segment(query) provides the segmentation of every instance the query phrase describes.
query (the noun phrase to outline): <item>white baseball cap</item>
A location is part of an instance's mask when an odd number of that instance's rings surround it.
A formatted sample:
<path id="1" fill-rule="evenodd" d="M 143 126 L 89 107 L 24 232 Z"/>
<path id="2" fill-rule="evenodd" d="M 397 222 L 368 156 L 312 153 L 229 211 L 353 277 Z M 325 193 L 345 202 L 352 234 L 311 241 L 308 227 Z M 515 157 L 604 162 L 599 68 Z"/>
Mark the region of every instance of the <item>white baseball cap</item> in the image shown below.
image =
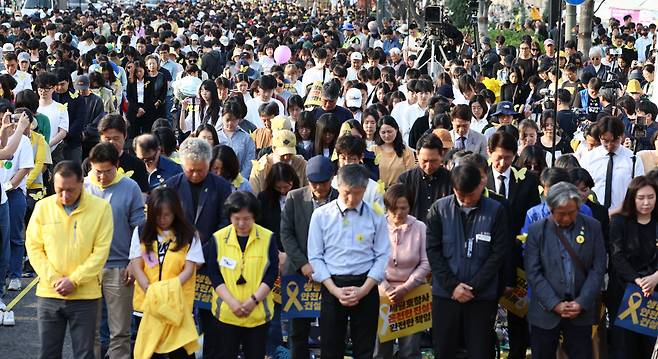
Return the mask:
<path id="1" fill-rule="evenodd" d="M 2 51 L 5 52 L 14 52 L 15 50 L 13 44 L 9 43 L 5 43 L 2 47 Z"/>
<path id="2" fill-rule="evenodd" d="M 351 60 L 363 60 L 363 57 L 361 53 L 359 52 L 353 52 L 350 57 Z"/>
<path id="3" fill-rule="evenodd" d="M 345 98 L 345 103 L 346 107 L 356 107 L 360 108 L 362 105 L 362 95 L 361 90 L 360 90 L 356 88 L 350 88 L 347 92 Z"/>

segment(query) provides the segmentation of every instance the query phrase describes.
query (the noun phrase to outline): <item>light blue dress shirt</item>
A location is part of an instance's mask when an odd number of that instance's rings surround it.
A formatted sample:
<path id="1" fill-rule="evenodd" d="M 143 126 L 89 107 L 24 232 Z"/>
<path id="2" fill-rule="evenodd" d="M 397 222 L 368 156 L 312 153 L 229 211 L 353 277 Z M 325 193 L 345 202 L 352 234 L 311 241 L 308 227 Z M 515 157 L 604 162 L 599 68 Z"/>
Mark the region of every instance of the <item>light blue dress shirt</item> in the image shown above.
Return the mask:
<path id="1" fill-rule="evenodd" d="M 245 179 L 248 179 L 251 173 L 252 167 L 252 160 L 256 160 L 255 145 L 253 140 L 247 132 L 240 128 L 238 128 L 230 138 L 223 131 L 222 126 L 218 126 L 217 131 L 220 146 L 221 145 L 226 145 L 232 148 L 236 154 L 240 167 L 240 172 Z"/>
<path id="2" fill-rule="evenodd" d="M 322 282 L 334 275 L 360 275 L 365 273 L 379 283 L 383 280 L 390 252 L 390 245 L 388 235 L 388 228 L 385 216 L 377 215 L 373 209 L 362 201 L 355 209 L 347 209 L 343 201 L 339 198 L 315 210 L 312 215 L 309 228 L 308 247 L 308 259 L 314 270 L 313 279 L 318 282 Z"/>

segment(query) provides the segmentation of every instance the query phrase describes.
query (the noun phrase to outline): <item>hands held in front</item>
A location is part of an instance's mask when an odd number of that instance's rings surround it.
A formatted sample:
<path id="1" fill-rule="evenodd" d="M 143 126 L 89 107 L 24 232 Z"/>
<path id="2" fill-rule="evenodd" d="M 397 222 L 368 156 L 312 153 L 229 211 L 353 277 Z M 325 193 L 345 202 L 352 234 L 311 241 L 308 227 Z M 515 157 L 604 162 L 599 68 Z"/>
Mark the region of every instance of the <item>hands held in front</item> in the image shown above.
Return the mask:
<path id="1" fill-rule="evenodd" d="M 356 306 L 363 297 L 368 294 L 363 287 L 357 287 L 352 286 L 348 287 L 343 287 L 341 288 L 337 287 L 332 293 L 339 301 L 343 306 Z"/>
<path id="2" fill-rule="evenodd" d="M 402 286 L 399 286 L 395 288 L 392 288 L 386 292 L 387 295 L 389 300 L 394 304 L 396 304 L 404 300 L 404 298 L 409 291 L 409 290 Z"/>
<path id="3" fill-rule="evenodd" d="M 556 305 L 553 309 L 553 311 L 560 315 L 562 318 L 569 319 L 574 319 L 582 312 L 582 308 L 578 302 L 574 301 L 563 301 Z"/>
<path id="4" fill-rule="evenodd" d="M 473 289 L 472 287 L 464 283 L 459 283 L 453 291 L 452 298 L 450 298 L 457 301 L 460 303 L 466 303 L 474 298 Z"/>
<path id="5" fill-rule="evenodd" d="M 636 284 L 641 287 L 644 297 L 648 297 L 652 295 L 655 288 L 658 283 L 658 272 L 651 275 L 635 279 Z"/>
<path id="6" fill-rule="evenodd" d="M 243 302 L 239 302 L 239 301 L 234 299 L 228 303 L 229 307 L 234 314 L 238 317 L 248 317 L 257 305 L 252 298 L 249 298 Z"/>
<path id="7" fill-rule="evenodd" d="M 64 278 L 61 278 L 55 282 L 54 287 L 58 293 L 62 296 L 66 296 L 70 294 L 74 291 L 75 287 L 73 283 L 66 277 L 62 277 Z"/>

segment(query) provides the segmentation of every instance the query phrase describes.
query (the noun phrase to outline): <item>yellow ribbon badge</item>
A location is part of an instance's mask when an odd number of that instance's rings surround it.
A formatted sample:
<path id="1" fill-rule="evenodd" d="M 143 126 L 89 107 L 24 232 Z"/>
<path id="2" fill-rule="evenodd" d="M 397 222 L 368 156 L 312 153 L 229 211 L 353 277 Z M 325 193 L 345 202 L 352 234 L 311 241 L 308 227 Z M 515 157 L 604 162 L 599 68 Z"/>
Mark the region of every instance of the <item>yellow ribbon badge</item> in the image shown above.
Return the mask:
<path id="1" fill-rule="evenodd" d="M 298 299 L 299 287 L 297 283 L 292 281 L 287 284 L 286 288 L 286 292 L 288 296 L 288 299 L 283 309 L 284 312 L 288 312 L 293 304 L 298 311 L 302 311 L 303 307 L 301 303 Z"/>
<path id="2" fill-rule="evenodd" d="M 627 303 L 628 305 L 628 309 L 618 315 L 618 318 L 622 320 L 630 315 L 633 324 L 637 325 L 639 322 L 637 314 L 637 310 L 641 306 L 642 302 L 642 296 L 639 292 L 634 292 L 629 298 Z"/>
<path id="3" fill-rule="evenodd" d="M 359 233 L 356 237 L 357 241 L 362 242 L 365 238 L 363 234 Z"/>
<path id="4" fill-rule="evenodd" d="M 517 183 L 525 179 L 525 177 L 527 170 L 525 167 L 519 170 L 513 167 L 511 167 L 511 169 L 514 175 L 515 179 Z"/>
<path id="5" fill-rule="evenodd" d="M 576 238 L 576 242 L 579 244 L 583 244 L 585 240 L 584 236 L 580 235 L 579 234 Z"/>

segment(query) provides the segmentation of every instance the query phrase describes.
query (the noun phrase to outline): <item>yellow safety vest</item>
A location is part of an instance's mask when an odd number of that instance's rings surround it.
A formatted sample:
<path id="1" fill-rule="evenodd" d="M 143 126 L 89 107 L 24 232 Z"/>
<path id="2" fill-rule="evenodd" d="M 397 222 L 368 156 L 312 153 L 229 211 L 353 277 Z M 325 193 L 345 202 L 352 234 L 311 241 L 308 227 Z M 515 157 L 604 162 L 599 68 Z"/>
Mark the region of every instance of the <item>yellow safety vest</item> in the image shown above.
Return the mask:
<path id="1" fill-rule="evenodd" d="M 217 262 L 227 288 L 234 298 L 241 302 L 245 301 L 255 293 L 261 284 L 266 271 L 271 264 L 269 260 L 269 249 L 272 238 L 272 232 L 258 225 L 254 224 L 250 233 L 244 253 L 240 247 L 235 229 L 230 225 L 218 231 L 214 235 L 217 247 Z M 220 299 L 217 293 L 213 291 L 212 311 L 216 318 L 227 324 L 250 328 L 264 324 L 272 319 L 274 307 L 273 296 L 271 291 L 254 309 L 248 317 L 236 317 L 229 306 Z M 242 274 L 246 284 L 236 284 Z"/>
<path id="2" fill-rule="evenodd" d="M 161 267 L 157 258 L 158 254 L 157 244 L 154 240 L 150 254 L 155 257 L 157 264 L 151 267 L 144 261 L 143 270 L 151 284 L 163 280 L 171 279 L 177 277 L 184 269 L 187 254 L 190 248 L 189 244 L 177 251 L 173 251 L 176 245 L 172 243 L 168 248 Z M 192 313 L 195 294 L 196 274 L 196 265 L 195 272 L 182 286 L 185 300 L 184 305 Z M 133 305 L 134 311 L 143 312 L 142 305 L 145 297 L 145 293 L 137 283 L 134 287 Z M 140 244 L 141 253 L 145 253 L 146 249 L 145 244 Z"/>

